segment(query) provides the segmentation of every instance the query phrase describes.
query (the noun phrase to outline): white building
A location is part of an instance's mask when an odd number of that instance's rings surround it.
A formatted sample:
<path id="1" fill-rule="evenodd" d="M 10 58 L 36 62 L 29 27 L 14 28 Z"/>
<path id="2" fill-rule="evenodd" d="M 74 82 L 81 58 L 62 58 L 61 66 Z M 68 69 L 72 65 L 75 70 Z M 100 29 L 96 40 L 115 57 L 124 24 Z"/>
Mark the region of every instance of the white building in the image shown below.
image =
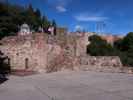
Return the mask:
<path id="1" fill-rule="evenodd" d="M 44 31 L 42 27 L 41 26 L 38 28 L 38 32 L 39 32 L 43 33 Z"/>
<path id="2" fill-rule="evenodd" d="M 20 30 L 18 35 L 25 36 L 26 35 L 30 35 L 31 34 L 30 27 L 29 28 L 28 24 L 25 24 L 25 23 L 21 25 Z"/>
<path id="3" fill-rule="evenodd" d="M 51 26 L 51 27 L 48 28 L 48 31 L 52 34 L 50 35 L 54 35 L 54 30 L 55 28 Z"/>

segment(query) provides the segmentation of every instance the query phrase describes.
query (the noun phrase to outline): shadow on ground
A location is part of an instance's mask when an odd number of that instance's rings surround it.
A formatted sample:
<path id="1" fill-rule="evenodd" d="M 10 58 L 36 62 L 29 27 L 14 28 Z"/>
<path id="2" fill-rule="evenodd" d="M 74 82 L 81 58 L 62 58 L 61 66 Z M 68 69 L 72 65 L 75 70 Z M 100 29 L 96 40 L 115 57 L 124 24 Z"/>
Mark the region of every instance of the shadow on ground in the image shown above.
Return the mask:
<path id="1" fill-rule="evenodd" d="M 7 81 L 9 79 L 5 77 L 0 77 L 0 84 L 1 84 Z"/>

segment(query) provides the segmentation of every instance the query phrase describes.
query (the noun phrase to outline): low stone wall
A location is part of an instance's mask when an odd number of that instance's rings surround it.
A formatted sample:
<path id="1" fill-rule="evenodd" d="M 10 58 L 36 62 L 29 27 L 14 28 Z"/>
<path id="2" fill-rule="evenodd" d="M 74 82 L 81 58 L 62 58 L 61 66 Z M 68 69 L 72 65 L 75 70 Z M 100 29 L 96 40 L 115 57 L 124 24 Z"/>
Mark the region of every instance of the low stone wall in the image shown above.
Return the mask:
<path id="1" fill-rule="evenodd" d="M 98 57 L 94 56 L 83 56 L 85 57 L 81 56 L 83 57 L 78 57 L 76 61 L 76 64 L 74 64 L 78 66 L 75 66 L 75 69 L 78 70 L 85 70 L 83 71 L 91 70 L 96 71 L 111 72 L 120 72 L 122 71 L 122 67 L 123 67 L 119 57 L 115 56 L 96 56 Z"/>
<path id="2" fill-rule="evenodd" d="M 80 57 L 79 60 L 79 64 L 84 65 L 100 66 L 108 66 L 117 67 L 117 66 L 121 67 L 122 65 L 119 57 L 115 56 L 83 56 L 85 57 Z"/>

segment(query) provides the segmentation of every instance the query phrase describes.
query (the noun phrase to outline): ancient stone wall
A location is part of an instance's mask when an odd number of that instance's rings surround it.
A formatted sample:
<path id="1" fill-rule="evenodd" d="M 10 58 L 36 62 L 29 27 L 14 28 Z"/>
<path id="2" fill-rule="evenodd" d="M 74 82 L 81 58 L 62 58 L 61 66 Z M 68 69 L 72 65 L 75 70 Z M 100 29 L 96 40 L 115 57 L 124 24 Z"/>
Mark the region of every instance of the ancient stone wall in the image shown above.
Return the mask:
<path id="1" fill-rule="evenodd" d="M 68 56 L 74 56 L 74 45 L 72 40 L 68 41 L 66 40 L 70 37 L 60 37 L 52 36 L 47 34 L 41 33 L 36 33 L 31 35 L 25 36 L 16 36 L 4 38 L 1 42 L 2 45 L 0 45 L 0 50 L 6 55 L 10 58 L 10 63 L 12 67 L 12 69 L 16 69 L 23 70 L 23 69 L 37 71 L 41 72 L 43 71 L 47 71 L 48 66 L 49 66 L 53 67 L 50 65 L 58 61 L 55 60 L 58 60 L 59 62 L 63 59 L 64 62 Z M 57 64 L 56 64 L 54 65 L 59 65 Z M 64 56 L 65 53 L 65 58 Z"/>
<path id="2" fill-rule="evenodd" d="M 87 52 L 87 45 L 89 45 L 90 44 L 89 39 L 89 37 L 95 34 L 96 33 L 80 33 L 80 35 L 77 35 L 76 38 L 76 56 L 85 56 Z"/>
<path id="3" fill-rule="evenodd" d="M 108 71 L 113 72 L 117 72 L 121 71 L 122 65 L 122 64 L 119 57 L 115 56 L 96 56 L 98 57 L 94 56 L 86 56 L 82 57 L 79 57 L 77 60 L 77 65 L 80 66 L 76 69 L 83 70 L 90 70 L 99 71 L 103 71 L 107 72 Z"/>
<path id="4" fill-rule="evenodd" d="M 67 35 L 63 37 L 53 36 L 47 34 L 41 33 L 37 33 L 27 36 L 17 36 L 4 38 L 0 43 L 3 45 L 0 45 L 0 50 L 6 55 L 10 58 L 10 62 L 12 67 L 12 69 L 23 69 L 36 71 L 43 72 L 50 72 L 57 71 L 65 69 L 76 70 L 105 70 L 113 69 L 113 70 L 121 67 L 122 65 L 119 58 L 117 57 L 97 57 L 87 56 L 86 53 L 86 45 L 89 43 L 87 39 L 88 39 L 88 35 L 92 35 L 90 34 L 83 35 L 81 36 L 71 35 Z"/>
<path id="5" fill-rule="evenodd" d="M 46 57 L 47 51 L 47 47 L 48 47 L 45 41 L 44 42 L 44 37 L 40 34 L 34 34 L 37 36 L 29 35 L 31 36 L 21 37 L 23 36 L 19 37 L 19 36 L 7 38 L 2 40 L 1 43 L 3 44 L 0 46 L 0 50 L 6 55 L 10 58 L 10 62 L 12 69 L 22 69 L 33 70 L 37 70 L 39 71 L 40 69 L 44 69 L 47 63 L 47 57 L 46 59 L 47 55 Z"/>

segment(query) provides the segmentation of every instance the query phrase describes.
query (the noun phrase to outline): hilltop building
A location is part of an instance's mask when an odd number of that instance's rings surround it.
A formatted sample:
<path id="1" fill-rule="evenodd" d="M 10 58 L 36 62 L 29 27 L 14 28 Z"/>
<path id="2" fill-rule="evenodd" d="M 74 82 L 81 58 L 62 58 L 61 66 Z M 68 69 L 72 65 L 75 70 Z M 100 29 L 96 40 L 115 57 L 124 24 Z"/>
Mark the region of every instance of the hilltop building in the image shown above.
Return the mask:
<path id="1" fill-rule="evenodd" d="M 25 35 L 30 35 L 31 34 L 30 27 L 29 28 L 28 24 L 25 23 L 21 25 L 20 30 L 18 33 L 18 35 L 24 36 Z"/>

